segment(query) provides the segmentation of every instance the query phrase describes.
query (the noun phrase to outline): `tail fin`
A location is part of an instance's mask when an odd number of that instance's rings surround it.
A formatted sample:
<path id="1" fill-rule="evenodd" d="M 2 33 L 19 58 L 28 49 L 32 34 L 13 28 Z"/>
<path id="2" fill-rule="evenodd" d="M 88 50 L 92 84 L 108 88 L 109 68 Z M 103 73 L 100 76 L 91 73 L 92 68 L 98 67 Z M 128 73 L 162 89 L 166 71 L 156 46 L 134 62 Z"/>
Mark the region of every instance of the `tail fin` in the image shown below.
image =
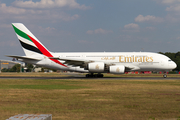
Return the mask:
<path id="1" fill-rule="evenodd" d="M 47 57 L 51 57 L 52 56 L 48 49 L 30 32 L 22 23 L 12 23 L 12 25 L 20 42 L 27 57 L 28 56 L 37 55 L 41 54 L 47 56 Z"/>
<path id="2" fill-rule="evenodd" d="M 52 57 L 54 57 L 48 49 L 33 35 L 22 23 L 12 23 L 12 25 L 20 42 L 27 57 L 26 58 L 24 57 L 15 56 L 14 57 L 22 59 L 29 59 L 38 60 L 34 58 L 31 58 L 31 56 L 37 55 L 41 55 L 39 54 L 49 57 L 50 60 L 62 66 L 67 67 L 67 66 L 63 64 L 59 61 L 55 59 L 52 59 Z M 14 56 L 9 56 L 9 57 L 13 57 Z"/>

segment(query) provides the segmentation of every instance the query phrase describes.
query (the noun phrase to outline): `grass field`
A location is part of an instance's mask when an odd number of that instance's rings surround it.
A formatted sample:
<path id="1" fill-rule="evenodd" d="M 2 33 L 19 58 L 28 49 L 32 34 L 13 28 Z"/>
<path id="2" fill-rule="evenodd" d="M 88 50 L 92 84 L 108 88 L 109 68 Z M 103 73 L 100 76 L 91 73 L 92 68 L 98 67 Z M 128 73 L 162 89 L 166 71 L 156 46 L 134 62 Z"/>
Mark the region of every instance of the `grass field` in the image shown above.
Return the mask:
<path id="1" fill-rule="evenodd" d="M 159 120 L 163 119 L 178 120 L 180 119 L 180 80 L 167 80 L 162 78 L 162 80 L 124 80 L 120 78 L 111 80 L 111 79 L 106 80 L 86 79 L 80 79 L 74 80 L 68 79 L 64 80 L 52 79 L 54 80 L 32 79 L 0 79 L 0 120 L 4 120 L 12 116 L 19 114 L 52 114 L 53 120 L 93 120 L 91 119 L 100 120 L 112 120 L 123 119 L 148 120 Z M 32 72 L 31 76 L 37 76 L 39 74 L 33 74 Z M 19 76 L 29 76 L 23 74 L 19 74 Z M 41 72 L 39 76 L 43 76 Z M 54 77 L 59 75 L 54 74 Z M 48 74 L 51 76 L 53 76 L 53 74 Z M 0 75 L 3 76 L 4 73 Z M 46 73 L 45 76 L 48 76 Z"/>

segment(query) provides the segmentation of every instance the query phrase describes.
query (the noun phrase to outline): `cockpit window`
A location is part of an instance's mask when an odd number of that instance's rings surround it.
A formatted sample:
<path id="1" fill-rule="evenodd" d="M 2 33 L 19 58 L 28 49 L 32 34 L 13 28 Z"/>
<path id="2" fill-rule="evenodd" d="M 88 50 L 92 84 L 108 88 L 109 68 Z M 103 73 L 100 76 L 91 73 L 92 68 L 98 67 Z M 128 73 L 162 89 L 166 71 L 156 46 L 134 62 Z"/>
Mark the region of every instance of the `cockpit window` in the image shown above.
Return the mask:
<path id="1" fill-rule="evenodd" d="M 173 60 L 168 60 L 169 62 Z"/>

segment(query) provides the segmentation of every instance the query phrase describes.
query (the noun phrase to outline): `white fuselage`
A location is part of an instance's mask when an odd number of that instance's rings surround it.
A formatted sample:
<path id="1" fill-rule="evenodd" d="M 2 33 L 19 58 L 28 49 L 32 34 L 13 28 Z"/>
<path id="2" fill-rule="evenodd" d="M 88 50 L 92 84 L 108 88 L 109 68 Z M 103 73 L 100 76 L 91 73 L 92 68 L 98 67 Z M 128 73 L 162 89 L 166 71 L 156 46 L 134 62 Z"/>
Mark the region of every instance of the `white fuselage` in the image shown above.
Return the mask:
<path id="1" fill-rule="evenodd" d="M 171 60 L 171 59 L 164 55 L 156 53 L 144 52 L 93 52 L 83 52 L 79 53 L 52 53 L 53 56 L 56 57 L 72 60 L 83 60 L 84 62 L 88 61 L 95 62 L 102 62 L 107 65 L 110 66 L 115 66 L 122 65 L 129 69 L 125 70 L 128 71 L 163 71 L 165 72 L 173 69 L 176 68 L 176 63 Z M 54 62 L 47 57 L 42 55 L 43 56 L 33 56 L 36 58 L 42 58 L 42 60 L 37 62 L 35 61 L 28 61 L 22 60 L 26 62 L 27 62 L 41 66 L 54 69 L 64 70 L 68 71 L 85 72 L 89 72 L 89 70 L 87 70 L 78 66 L 76 66 L 65 64 L 66 66 L 67 67 L 58 64 Z M 60 60 L 61 63 L 65 63 L 66 62 L 62 60 Z M 106 72 L 108 71 L 104 71 L 102 72 Z"/>

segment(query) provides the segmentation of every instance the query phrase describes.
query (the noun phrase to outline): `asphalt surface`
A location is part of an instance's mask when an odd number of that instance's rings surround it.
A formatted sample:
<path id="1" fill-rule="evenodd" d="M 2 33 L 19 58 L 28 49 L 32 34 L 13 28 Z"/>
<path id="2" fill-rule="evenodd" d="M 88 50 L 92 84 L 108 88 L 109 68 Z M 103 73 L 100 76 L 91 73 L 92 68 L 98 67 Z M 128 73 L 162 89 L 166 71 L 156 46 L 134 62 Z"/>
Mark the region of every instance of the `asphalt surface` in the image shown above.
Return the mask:
<path id="1" fill-rule="evenodd" d="M 99 80 L 104 79 L 110 80 L 111 79 L 126 80 L 130 80 L 128 79 L 133 80 L 142 80 L 140 79 L 147 80 L 180 80 L 180 77 L 169 77 L 165 78 L 161 77 L 111 77 L 95 78 L 87 78 L 83 76 L 82 78 L 82 76 L 76 77 L 78 76 L 63 77 L 21 77 L 15 76 L 11 77 L 7 76 L 1 76 L 0 79 L 67 79 L 65 80 L 72 79 L 88 79 L 86 80 L 91 79 L 101 79 Z"/>

